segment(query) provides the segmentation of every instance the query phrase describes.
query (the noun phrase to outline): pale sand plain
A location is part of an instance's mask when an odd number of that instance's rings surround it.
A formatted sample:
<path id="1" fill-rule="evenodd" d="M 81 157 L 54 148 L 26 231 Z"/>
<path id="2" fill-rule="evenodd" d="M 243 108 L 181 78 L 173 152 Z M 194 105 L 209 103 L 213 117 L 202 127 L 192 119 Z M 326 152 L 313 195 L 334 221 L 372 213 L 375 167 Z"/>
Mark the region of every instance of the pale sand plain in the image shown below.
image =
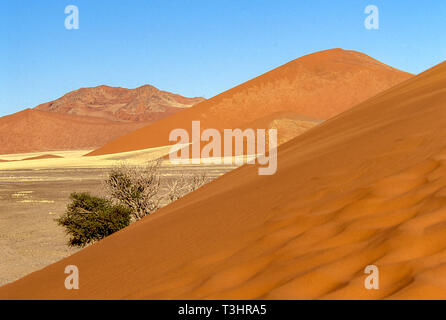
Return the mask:
<path id="1" fill-rule="evenodd" d="M 141 165 L 160 156 L 165 155 L 167 147 L 108 156 L 88 157 L 82 156 L 92 150 L 57 151 L 34 153 L 2 155 L 1 159 L 9 162 L 0 162 L 0 286 L 20 278 L 72 254 L 80 249 L 67 247 L 67 237 L 61 227 L 56 224 L 55 219 L 64 212 L 71 192 L 89 192 L 95 195 L 103 196 L 103 181 L 111 167 L 121 162 L 130 164 Z M 209 164 L 193 165 L 171 165 L 168 160 L 164 160 L 161 168 L 163 176 L 167 178 L 173 178 L 180 174 L 187 174 L 204 170 L 209 177 L 213 179 L 235 167 L 232 166 L 221 166 Z M 62 157 L 58 158 L 18 161 L 22 159 L 45 156 L 49 154 Z"/>

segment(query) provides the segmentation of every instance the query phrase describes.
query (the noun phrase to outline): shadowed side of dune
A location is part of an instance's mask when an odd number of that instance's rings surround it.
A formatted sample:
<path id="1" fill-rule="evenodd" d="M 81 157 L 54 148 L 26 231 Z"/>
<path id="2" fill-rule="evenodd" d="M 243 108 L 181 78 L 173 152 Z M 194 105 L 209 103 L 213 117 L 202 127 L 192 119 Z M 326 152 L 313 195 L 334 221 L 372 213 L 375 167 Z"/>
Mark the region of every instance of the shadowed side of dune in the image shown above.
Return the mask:
<path id="1" fill-rule="evenodd" d="M 32 157 L 30 157 L 22 159 L 23 160 L 39 160 L 48 159 L 63 158 L 62 156 L 49 154 L 45 154 L 43 155 Z"/>
<path id="2" fill-rule="evenodd" d="M 273 299 L 362 298 L 446 298 L 446 202 L 446 62 L 332 119 L 286 143 L 278 151 L 278 172 L 272 176 L 257 176 L 257 166 L 247 165 L 235 170 L 124 230 L 72 256 L 0 289 L 0 298 L 114 299 L 119 298 L 183 298 L 188 299 L 223 298 L 240 299 L 263 298 Z M 365 290 L 363 269 L 372 263 L 380 269 L 380 290 Z M 77 265 L 80 272 L 80 290 L 65 290 L 66 265 Z"/>
<path id="3" fill-rule="evenodd" d="M 43 155 L 37 156 L 24 158 L 19 160 L 4 160 L 0 159 L 0 162 L 5 162 L 18 161 L 35 160 L 53 159 L 58 158 L 63 158 L 62 156 L 49 154 L 45 154 Z"/>

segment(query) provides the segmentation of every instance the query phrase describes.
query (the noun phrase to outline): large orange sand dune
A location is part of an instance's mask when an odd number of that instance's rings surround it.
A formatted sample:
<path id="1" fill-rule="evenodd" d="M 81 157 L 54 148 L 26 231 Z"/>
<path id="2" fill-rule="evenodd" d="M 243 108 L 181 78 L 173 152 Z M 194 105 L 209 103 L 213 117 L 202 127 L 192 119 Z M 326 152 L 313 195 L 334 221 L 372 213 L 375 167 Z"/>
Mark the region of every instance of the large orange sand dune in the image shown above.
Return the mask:
<path id="1" fill-rule="evenodd" d="M 247 165 L 235 170 L 124 230 L 72 256 L 0 289 L 0 298 L 232 298 L 302 299 L 375 298 L 446 298 L 446 62 L 387 91 L 307 132 L 278 148 L 278 172 L 272 176 L 258 176 L 256 166 Z M 364 290 L 364 267 L 370 264 L 378 265 L 380 272 L 380 290 Z M 80 290 L 64 290 L 64 267 L 72 264 L 78 266 L 80 273 Z"/>
<path id="2" fill-rule="evenodd" d="M 138 122 L 126 123 L 91 117 L 62 114 L 51 112 L 29 109 L 0 118 L 0 154 L 4 154 L 25 153 L 39 151 L 89 149 L 97 147 L 125 134 L 147 125 L 147 122 Z"/>
<path id="3" fill-rule="evenodd" d="M 275 114 L 293 114 L 283 130 L 278 127 L 279 141 L 288 140 L 288 135 L 294 131 L 289 128 L 294 126 L 296 135 L 308 126 L 294 121 L 296 117 L 308 117 L 319 120 L 325 120 L 342 112 L 386 89 L 391 87 L 411 77 L 411 74 L 395 69 L 359 52 L 336 49 L 332 49 L 308 55 L 297 59 L 181 112 L 170 116 L 129 134 L 119 138 L 94 151 L 89 155 L 98 155 L 137 150 L 168 145 L 169 134 L 173 129 L 180 128 L 187 129 L 191 135 L 191 124 L 193 120 L 201 120 L 201 129 L 214 128 L 220 130 L 234 128 L 243 128 L 256 124 L 259 119 L 266 119 Z M 276 127 L 273 117 L 269 123 L 265 124 L 265 128 Z"/>

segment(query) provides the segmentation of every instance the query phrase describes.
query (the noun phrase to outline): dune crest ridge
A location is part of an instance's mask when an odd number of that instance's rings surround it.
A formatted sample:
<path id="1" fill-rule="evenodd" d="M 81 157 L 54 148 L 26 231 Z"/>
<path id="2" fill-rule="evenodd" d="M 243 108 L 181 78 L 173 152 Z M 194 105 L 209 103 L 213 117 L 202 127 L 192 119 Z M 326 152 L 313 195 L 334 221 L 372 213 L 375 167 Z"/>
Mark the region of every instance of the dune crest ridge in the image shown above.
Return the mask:
<path id="1" fill-rule="evenodd" d="M 169 145 L 169 134 L 173 129 L 182 128 L 191 133 L 191 122 L 200 119 L 202 130 L 213 128 L 220 130 L 251 127 L 258 128 L 274 127 L 275 114 L 288 114 L 287 124 L 282 121 L 283 130 L 279 130 L 279 141 L 288 141 L 291 134 L 297 135 L 308 128 L 308 123 L 301 123 L 301 119 L 311 118 L 317 121 L 325 120 L 342 112 L 386 89 L 412 77 L 412 75 L 390 67 L 362 53 L 340 49 L 330 49 L 301 57 L 233 88 L 214 97 L 197 104 L 192 107 L 116 139 L 89 154 L 98 155 L 130 151 Z"/>

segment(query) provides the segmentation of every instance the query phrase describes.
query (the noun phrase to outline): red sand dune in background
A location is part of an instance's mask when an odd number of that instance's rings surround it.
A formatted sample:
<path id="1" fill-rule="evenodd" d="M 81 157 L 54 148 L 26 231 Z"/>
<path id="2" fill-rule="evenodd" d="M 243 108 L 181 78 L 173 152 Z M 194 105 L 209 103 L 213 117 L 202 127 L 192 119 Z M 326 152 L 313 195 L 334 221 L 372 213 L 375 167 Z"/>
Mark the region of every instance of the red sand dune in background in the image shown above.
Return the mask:
<path id="1" fill-rule="evenodd" d="M 321 120 L 325 120 L 346 110 L 374 95 L 399 83 L 411 77 L 412 75 L 390 67 L 364 54 L 358 52 L 339 49 L 332 49 L 308 55 L 295 60 L 192 107 L 179 113 L 166 118 L 141 129 L 119 138 L 94 151 L 89 155 L 98 155 L 143 149 L 171 144 L 168 140 L 169 134 L 174 128 L 183 128 L 190 131 L 192 120 L 200 120 L 202 129 L 211 128 L 222 130 L 228 128 L 243 128 L 257 120 L 279 112 L 289 112 Z"/>
<path id="2" fill-rule="evenodd" d="M 50 112 L 28 109 L 8 116 L 0 117 L 0 154 L 26 153 L 30 152 L 43 151 L 84 149 L 94 148 L 104 144 L 113 139 L 142 127 L 148 124 L 143 122 L 139 123 L 125 123 L 96 118 L 61 114 Z"/>
<path id="3" fill-rule="evenodd" d="M 0 299 L 48 298 L 81 299 L 179 298 L 183 299 L 208 298 L 252 299 L 383 298 L 446 298 L 446 149 L 446 62 L 370 99 L 279 147 L 277 173 L 272 176 L 258 176 L 256 166 L 246 165 L 229 173 L 137 223 L 63 260 L 13 283 L 0 287 Z M 378 266 L 380 273 L 380 290 L 364 290 L 364 268 L 371 264 Z M 66 265 L 76 265 L 80 272 L 80 290 L 66 290 L 64 286 Z"/>
<path id="4" fill-rule="evenodd" d="M 81 89 L 73 91 L 56 100 L 42 104 L 31 110 L 27 109 L 18 113 L 0 118 L 0 154 L 82 149 L 97 148 L 118 137 L 133 131 L 155 121 L 173 114 L 204 100 L 203 98 L 189 98 L 163 91 L 149 85 L 147 85 L 134 89 L 128 89 L 116 87 L 102 86 Z"/>
<path id="5" fill-rule="evenodd" d="M 56 100 L 39 105 L 34 109 L 45 111 L 84 116 L 97 117 L 117 121 L 124 121 L 153 122 L 180 111 L 204 100 L 202 97 L 190 98 L 160 90 L 150 85 L 146 85 L 133 89 L 129 89 L 102 85 L 97 87 L 83 88 L 68 93 Z"/>

